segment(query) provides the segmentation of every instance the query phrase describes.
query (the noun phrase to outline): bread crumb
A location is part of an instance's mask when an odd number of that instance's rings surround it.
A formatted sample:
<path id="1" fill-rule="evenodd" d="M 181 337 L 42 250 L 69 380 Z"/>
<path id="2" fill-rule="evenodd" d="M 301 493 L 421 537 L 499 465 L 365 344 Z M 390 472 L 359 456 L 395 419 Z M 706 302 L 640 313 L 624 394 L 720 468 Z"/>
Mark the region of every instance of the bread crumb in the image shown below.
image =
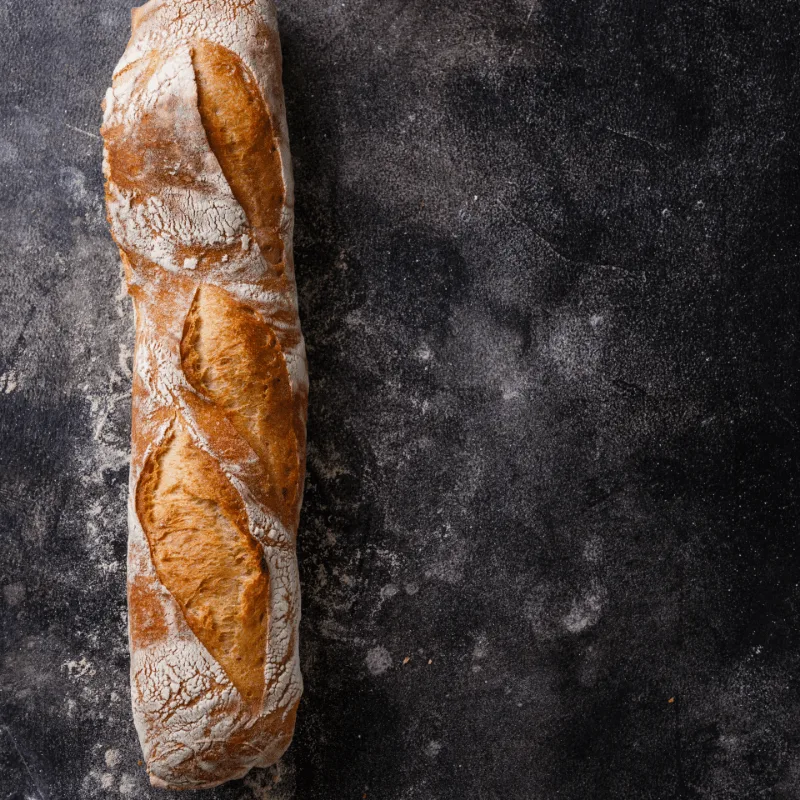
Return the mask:
<path id="1" fill-rule="evenodd" d="M 402 663 L 404 664 L 402 665 L 408 664 L 412 657 L 408 656 L 406 657 L 405 657 Z"/>

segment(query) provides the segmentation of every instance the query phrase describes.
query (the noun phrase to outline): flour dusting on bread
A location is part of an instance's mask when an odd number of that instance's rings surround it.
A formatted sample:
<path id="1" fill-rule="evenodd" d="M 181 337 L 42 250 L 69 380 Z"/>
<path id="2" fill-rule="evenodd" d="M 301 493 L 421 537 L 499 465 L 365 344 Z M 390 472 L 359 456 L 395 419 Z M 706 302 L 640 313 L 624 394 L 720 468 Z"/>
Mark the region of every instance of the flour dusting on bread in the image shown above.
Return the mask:
<path id="1" fill-rule="evenodd" d="M 300 598 L 295 546 L 305 467 L 305 433 L 308 380 L 304 342 L 300 331 L 292 252 L 293 188 L 281 77 L 281 59 L 275 10 L 271 0 L 153 0 L 133 12 L 133 34 L 104 100 L 104 170 L 109 224 L 120 251 L 136 321 L 133 378 L 133 421 L 129 508 L 128 592 L 132 698 L 135 723 L 153 785 L 172 788 L 206 788 L 274 763 L 290 744 L 302 685 L 298 654 Z"/>

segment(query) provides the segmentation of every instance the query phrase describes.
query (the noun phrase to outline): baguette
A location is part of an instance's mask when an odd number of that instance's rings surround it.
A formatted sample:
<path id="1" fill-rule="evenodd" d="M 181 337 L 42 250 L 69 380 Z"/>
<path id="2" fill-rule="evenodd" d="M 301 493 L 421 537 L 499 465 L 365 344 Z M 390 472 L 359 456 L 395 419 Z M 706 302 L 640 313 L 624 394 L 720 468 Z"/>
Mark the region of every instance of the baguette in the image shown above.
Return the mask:
<path id="1" fill-rule="evenodd" d="M 302 686 L 298 652 L 300 601 L 295 545 L 305 469 L 305 437 L 308 384 L 305 350 L 299 322 L 292 252 L 293 189 L 283 95 L 276 13 L 271 0 L 153 0 L 132 12 L 132 36 L 104 100 L 104 170 L 109 224 L 120 253 L 136 320 L 132 399 L 132 445 L 129 498 L 128 595 L 133 717 L 153 786 L 181 789 L 209 788 L 275 762 L 290 745 Z"/>

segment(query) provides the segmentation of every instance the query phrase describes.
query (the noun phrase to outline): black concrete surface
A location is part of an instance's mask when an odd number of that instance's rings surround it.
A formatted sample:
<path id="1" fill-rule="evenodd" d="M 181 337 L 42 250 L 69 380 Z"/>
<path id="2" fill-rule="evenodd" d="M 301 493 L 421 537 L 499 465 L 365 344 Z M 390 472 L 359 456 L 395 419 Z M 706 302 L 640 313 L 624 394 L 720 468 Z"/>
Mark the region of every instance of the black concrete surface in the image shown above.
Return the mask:
<path id="1" fill-rule="evenodd" d="M 195 797 L 199 800 L 543 800 L 800 797 L 800 569 L 798 561 L 798 274 L 800 207 L 800 8 L 794 1 L 668 0 L 280 0 L 286 92 L 297 185 L 296 263 L 312 383 L 308 475 L 299 549 L 304 598 L 302 659 L 306 684 L 295 742 L 279 768 Z M 132 319 L 102 207 L 99 103 L 128 36 L 129 0 L 0 0 L 0 800 L 186 797 L 148 788 L 130 715 L 124 589 L 125 516 Z"/>

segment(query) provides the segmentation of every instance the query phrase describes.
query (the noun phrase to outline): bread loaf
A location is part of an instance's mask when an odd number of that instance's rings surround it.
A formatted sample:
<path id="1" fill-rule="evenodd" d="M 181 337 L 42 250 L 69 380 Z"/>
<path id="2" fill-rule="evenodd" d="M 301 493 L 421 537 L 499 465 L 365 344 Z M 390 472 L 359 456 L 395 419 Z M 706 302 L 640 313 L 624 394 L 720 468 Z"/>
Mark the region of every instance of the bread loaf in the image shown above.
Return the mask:
<path id="1" fill-rule="evenodd" d="M 153 785 L 167 788 L 204 788 L 244 775 L 251 767 L 273 764 L 290 744 L 302 685 L 298 659 L 299 588 L 295 546 L 305 467 L 305 433 L 308 386 L 304 344 L 299 324 L 292 252 L 293 190 L 281 78 L 281 58 L 275 10 L 271 0 L 154 0 L 133 11 L 133 34 L 104 100 L 104 169 L 109 223 L 121 255 L 136 322 L 129 512 L 128 591 L 133 716 Z"/>

